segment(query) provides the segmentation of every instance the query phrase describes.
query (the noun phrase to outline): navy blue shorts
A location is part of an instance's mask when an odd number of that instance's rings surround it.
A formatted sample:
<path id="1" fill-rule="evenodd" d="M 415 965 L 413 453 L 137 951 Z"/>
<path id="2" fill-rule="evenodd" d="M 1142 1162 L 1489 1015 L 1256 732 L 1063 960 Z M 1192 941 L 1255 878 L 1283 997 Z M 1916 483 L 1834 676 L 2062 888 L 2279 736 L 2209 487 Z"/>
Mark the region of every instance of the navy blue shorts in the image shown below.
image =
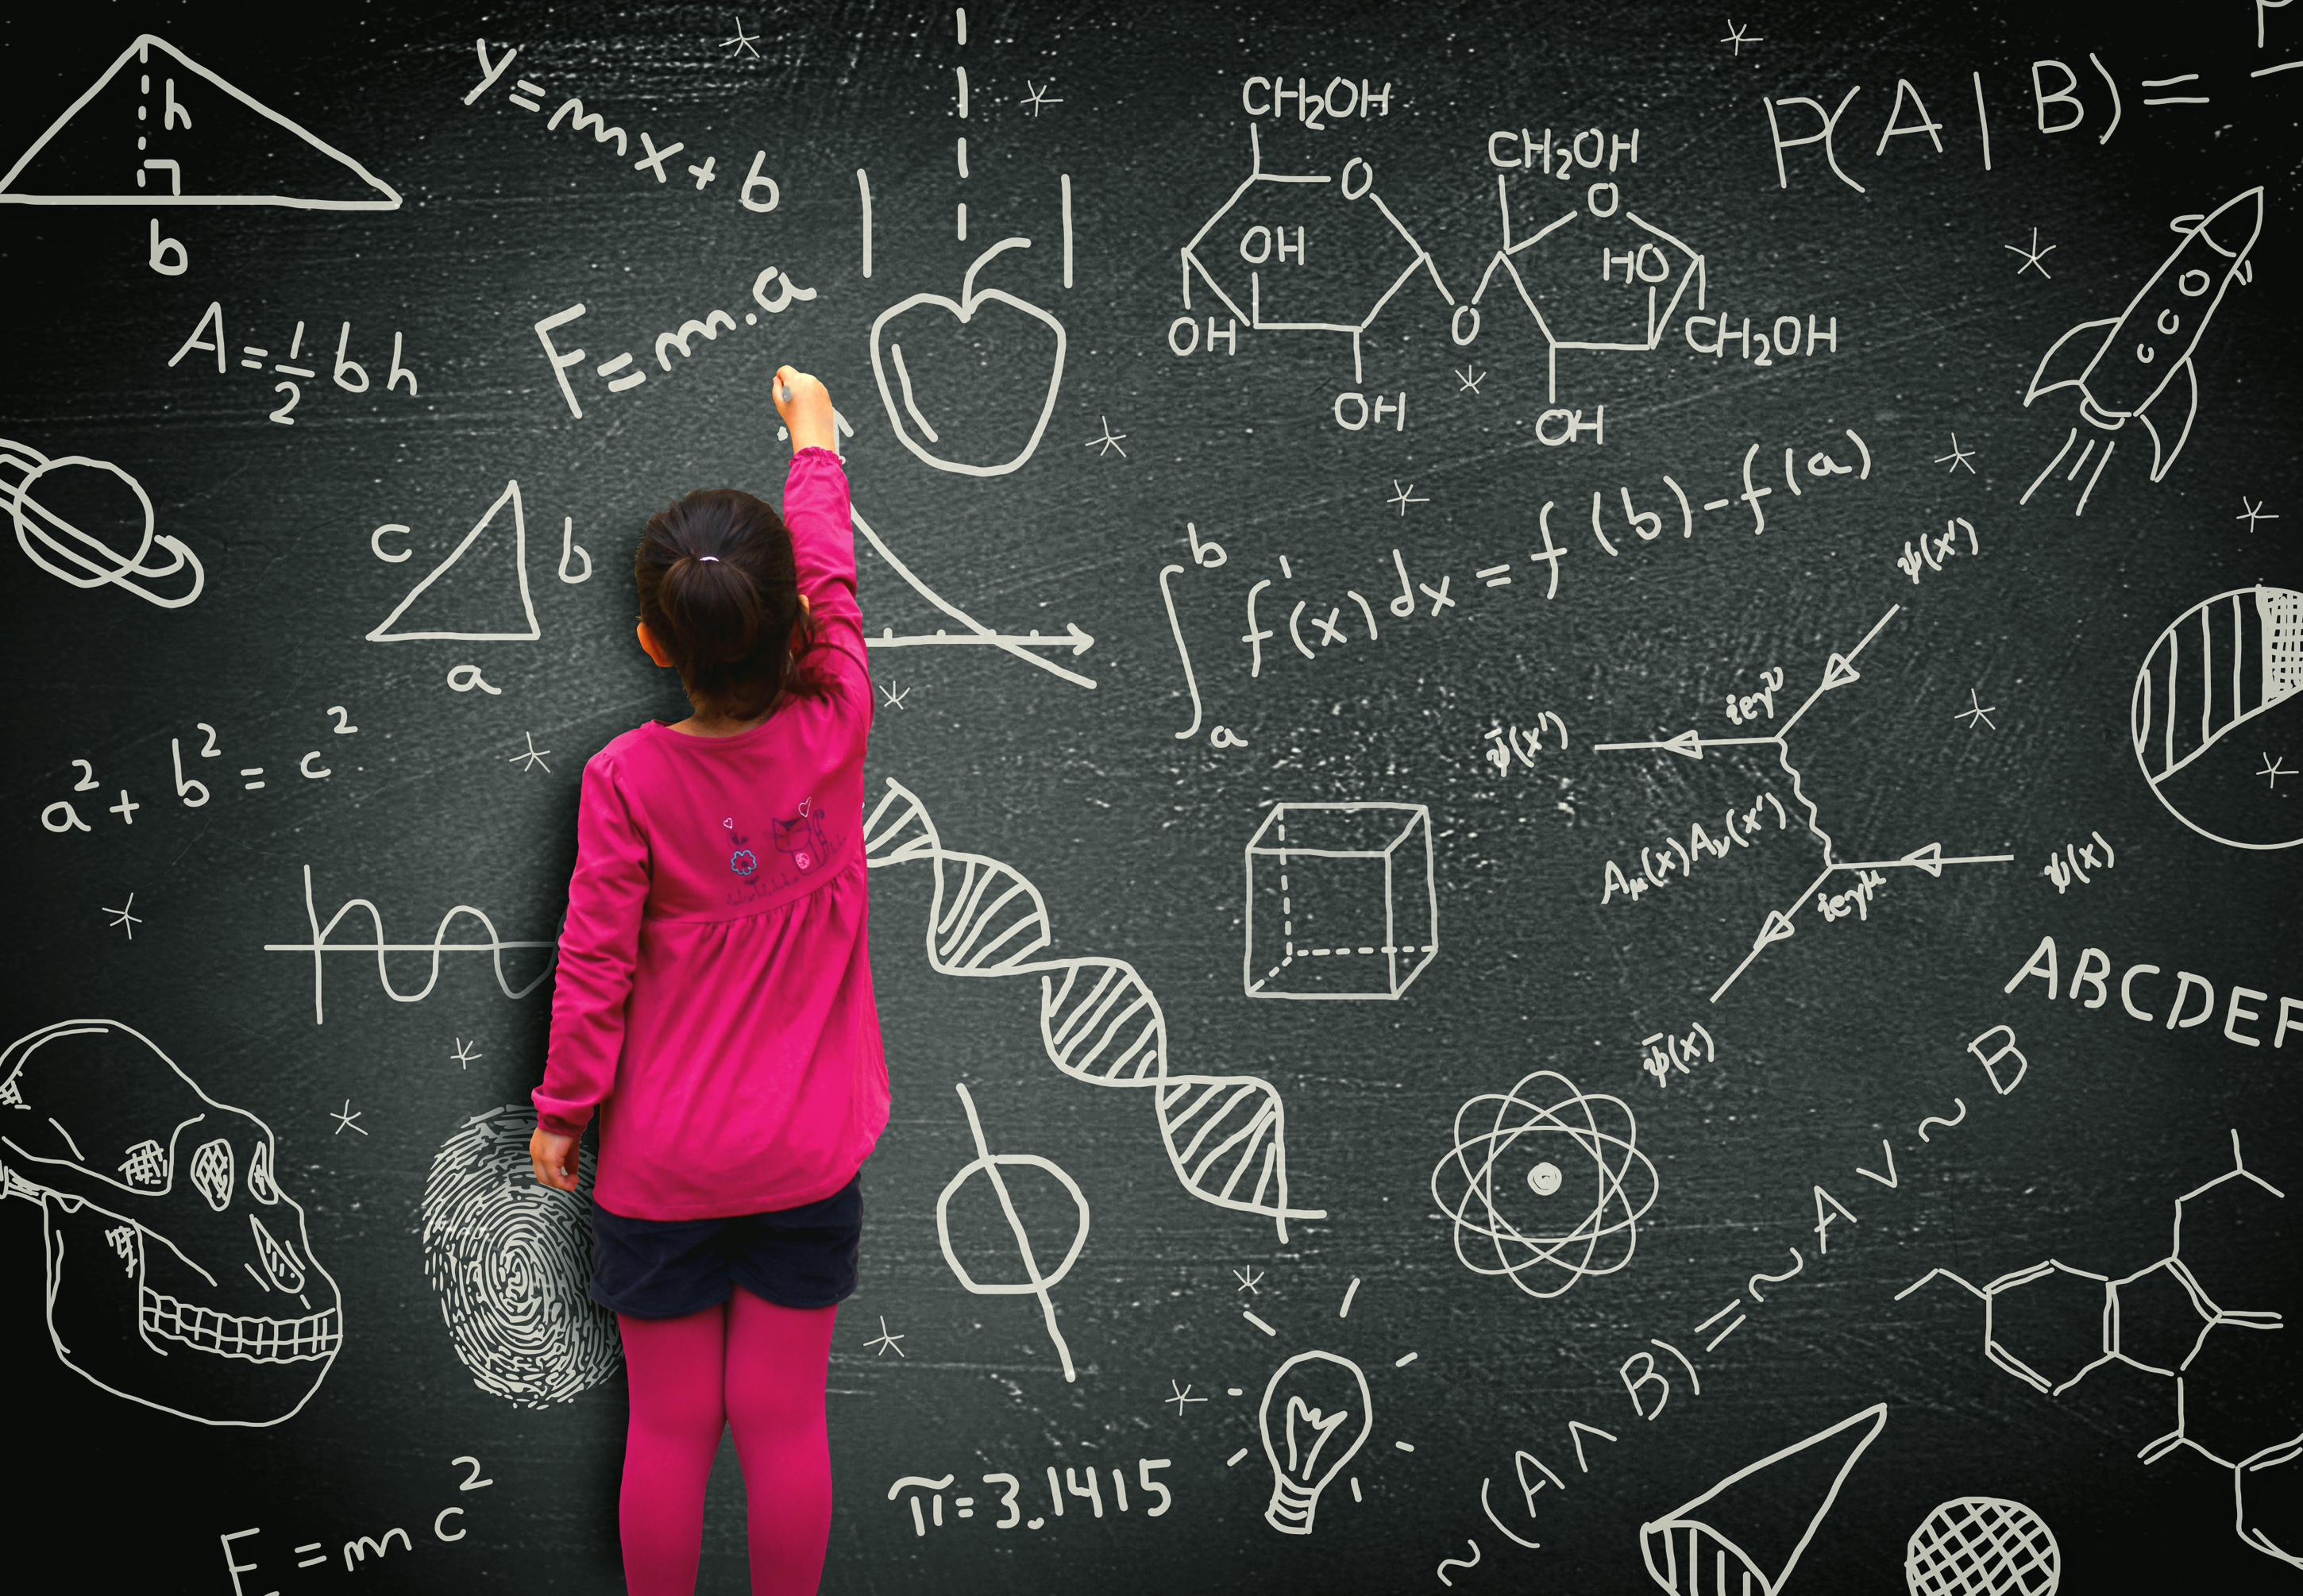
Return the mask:
<path id="1" fill-rule="evenodd" d="M 799 1310 L 829 1306 L 852 1295 L 856 1287 L 863 1206 L 859 1174 L 839 1192 L 812 1203 L 751 1215 L 668 1221 L 623 1217 L 593 1203 L 593 1300 L 619 1313 L 646 1319 L 678 1318 L 727 1302 L 737 1284 L 768 1302 Z"/>

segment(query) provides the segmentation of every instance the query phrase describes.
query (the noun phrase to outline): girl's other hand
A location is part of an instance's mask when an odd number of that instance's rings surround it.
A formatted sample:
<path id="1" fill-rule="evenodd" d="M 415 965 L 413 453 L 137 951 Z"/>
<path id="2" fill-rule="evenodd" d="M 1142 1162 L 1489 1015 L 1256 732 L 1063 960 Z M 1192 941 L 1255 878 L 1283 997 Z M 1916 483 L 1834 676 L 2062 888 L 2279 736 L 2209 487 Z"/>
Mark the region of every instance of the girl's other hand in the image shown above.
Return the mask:
<path id="1" fill-rule="evenodd" d="M 578 1188 L 580 1154 L 577 1136 L 551 1134 L 539 1126 L 531 1136 L 530 1154 L 536 1178 L 543 1185 L 561 1190 L 573 1191 Z"/>
<path id="2" fill-rule="evenodd" d="M 789 431 L 794 453 L 806 447 L 819 446 L 837 453 L 833 407 L 827 390 L 819 379 L 787 365 L 779 367 L 772 379 L 772 398 Z"/>

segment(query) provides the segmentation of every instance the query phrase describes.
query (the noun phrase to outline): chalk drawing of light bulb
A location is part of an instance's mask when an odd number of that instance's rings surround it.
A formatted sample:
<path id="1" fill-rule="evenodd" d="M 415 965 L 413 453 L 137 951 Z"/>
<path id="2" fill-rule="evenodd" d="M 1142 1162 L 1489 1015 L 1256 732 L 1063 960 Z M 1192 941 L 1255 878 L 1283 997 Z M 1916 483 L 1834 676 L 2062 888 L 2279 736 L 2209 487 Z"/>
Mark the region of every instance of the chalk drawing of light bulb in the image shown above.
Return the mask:
<path id="1" fill-rule="evenodd" d="M 1311 1534 L 1320 1495 L 1362 1446 L 1373 1425 L 1371 1400 L 1364 1373 L 1353 1360 L 1320 1349 L 1298 1353 L 1278 1366 L 1266 1386 L 1259 1415 L 1263 1449 L 1273 1471 L 1274 1489 L 1265 1516 L 1270 1525 L 1286 1534 Z M 1280 1405 L 1275 1427 L 1275 1401 Z"/>

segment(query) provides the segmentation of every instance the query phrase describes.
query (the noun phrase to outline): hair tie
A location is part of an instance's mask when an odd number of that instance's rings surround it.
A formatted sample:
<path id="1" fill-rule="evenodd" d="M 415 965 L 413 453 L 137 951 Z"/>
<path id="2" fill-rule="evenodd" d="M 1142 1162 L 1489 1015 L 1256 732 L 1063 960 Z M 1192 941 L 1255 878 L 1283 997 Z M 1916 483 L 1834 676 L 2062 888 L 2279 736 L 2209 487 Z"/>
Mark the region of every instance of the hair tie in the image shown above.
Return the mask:
<path id="1" fill-rule="evenodd" d="M 698 556 L 699 562 L 720 562 L 717 556 Z"/>

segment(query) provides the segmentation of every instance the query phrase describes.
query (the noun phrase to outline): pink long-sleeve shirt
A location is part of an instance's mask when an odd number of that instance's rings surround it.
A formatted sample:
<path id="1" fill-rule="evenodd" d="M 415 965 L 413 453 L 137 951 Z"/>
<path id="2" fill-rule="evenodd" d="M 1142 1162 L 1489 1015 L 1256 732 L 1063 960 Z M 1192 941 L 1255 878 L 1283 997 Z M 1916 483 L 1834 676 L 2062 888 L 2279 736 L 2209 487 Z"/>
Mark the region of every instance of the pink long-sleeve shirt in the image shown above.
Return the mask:
<path id="1" fill-rule="evenodd" d="M 845 1186 L 871 1152 L 889 1116 L 890 1092 L 868 959 L 868 891 L 862 840 L 863 766 L 873 703 L 858 606 L 848 484 L 836 455 L 812 446 L 793 458 L 782 507 L 821 644 L 808 660 L 831 684 L 827 698 L 789 700 L 760 726 L 733 737 L 695 737 L 653 721 L 613 739 L 585 765 L 578 821 L 578 851 L 561 938 L 546 1076 L 532 1097 L 546 1129 L 570 1135 L 600 1115 L 596 1202 L 619 1216 L 682 1220 L 783 1209 L 821 1199 Z"/>

